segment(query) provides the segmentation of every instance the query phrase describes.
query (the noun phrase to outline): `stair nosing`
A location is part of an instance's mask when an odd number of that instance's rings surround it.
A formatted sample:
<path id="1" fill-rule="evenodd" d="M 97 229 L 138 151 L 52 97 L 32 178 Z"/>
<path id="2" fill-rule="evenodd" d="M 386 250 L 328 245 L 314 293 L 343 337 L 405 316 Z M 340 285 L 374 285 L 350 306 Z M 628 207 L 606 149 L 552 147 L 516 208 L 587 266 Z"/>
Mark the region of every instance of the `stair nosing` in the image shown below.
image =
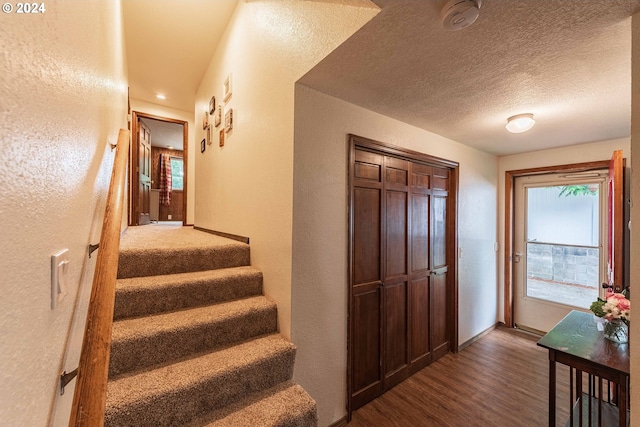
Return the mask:
<path id="1" fill-rule="evenodd" d="M 289 415 L 293 411 L 302 409 L 302 413 L 311 410 L 316 415 L 315 401 L 302 387 L 291 380 L 287 380 L 267 389 L 258 391 L 245 396 L 236 402 L 203 415 L 185 426 L 186 427 L 225 425 L 230 425 L 224 420 L 242 418 L 242 413 L 248 410 L 248 414 L 254 413 L 256 408 L 260 408 L 262 403 L 266 400 L 270 401 L 274 399 L 283 403 L 277 408 L 280 410 L 284 409 L 286 411 L 278 413 Z M 305 400 L 304 402 L 296 401 L 294 405 L 301 403 L 306 404 L 303 406 L 296 406 L 290 407 L 297 397 Z"/>
<path id="2" fill-rule="evenodd" d="M 126 388 L 130 390 L 138 389 L 134 398 L 115 406 L 108 391 L 107 396 L 107 406 L 112 408 L 134 404 L 149 397 L 162 395 L 188 389 L 191 385 L 214 378 L 221 375 L 230 370 L 248 366 L 254 363 L 291 352 L 295 355 L 296 347 L 277 333 L 273 333 L 252 338 L 241 343 L 235 343 L 226 347 L 203 353 L 174 362 L 130 373 L 126 373 L 109 380 L 108 385 L 108 390 L 115 391 L 121 391 Z M 196 379 L 184 372 L 192 372 L 201 365 L 205 365 L 209 368 L 204 375 L 199 375 Z M 251 352 L 251 345 L 266 343 L 270 345 L 269 351 Z M 172 378 L 174 381 L 161 381 L 159 387 L 149 387 L 152 379 L 157 376 L 163 378 Z M 238 352 L 250 356 L 250 358 L 241 359 L 234 357 Z M 140 386 L 147 386 L 146 393 L 139 393 Z"/>
<path id="3" fill-rule="evenodd" d="M 277 310 L 277 305 L 262 294 L 250 297 L 195 307 L 190 307 L 172 311 L 115 320 L 112 327 L 112 342 L 118 342 L 122 340 L 153 337 L 158 334 L 173 332 L 183 328 L 196 327 L 201 325 L 214 324 L 234 317 L 239 318 L 251 312 Z M 136 335 L 131 334 L 123 335 L 128 331 L 139 331 Z M 150 328 L 160 326 L 159 328 L 150 329 Z M 194 317 L 196 321 L 191 321 Z"/>
<path id="4" fill-rule="evenodd" d="M 261 270 L 249 265 L 240 266 L 217 269 L 174 273 L 159 275 L 142 276 L 122 278 L 116 279 L 116 290 L 122 290 L 132 288 L 149 288 L 151 289 L 164 286 L 170 286 L 175 283 L 185 283 L 183 279 L 202 279 L 200 281 L 210 280 L 212 277 L 219 278 L 230 277 L 224 273 L 240 272 L 245 274 L 237 274 L 240 276 L 249 276 L 255 274 L 262 276 Z"/>

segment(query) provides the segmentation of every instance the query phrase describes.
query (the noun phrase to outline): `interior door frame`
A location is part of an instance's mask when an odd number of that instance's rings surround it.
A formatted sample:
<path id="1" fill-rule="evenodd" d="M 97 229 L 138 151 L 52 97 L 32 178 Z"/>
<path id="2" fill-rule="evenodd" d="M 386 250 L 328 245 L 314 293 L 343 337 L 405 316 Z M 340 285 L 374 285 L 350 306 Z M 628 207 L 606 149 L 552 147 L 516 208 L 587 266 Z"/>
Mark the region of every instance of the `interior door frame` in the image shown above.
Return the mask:
<path id="1" fill-rule="evenodd" d="M 505 171 L 505 195 L 504 264 L 504 313 L 505 325 L 511 328 L 515 327 L 513 312 L 513 301 L 514 270 L 512 256 L 514 241 L 515 210 L 514 206 L 515 190 L 515 178 L 523 176 L 559 173 L 566 173 L 585 172 L 605 169 L 609 169 L 610 159 L 605 160 L 580 163 L 561 165 L 515 170 Z"/>
<path id="2" fill-rule="evenodd" d="M 348 186 L 347 190 L 349 195 L 347 216 L 348 230 L 348 268 L 347 275 L 348 291 L 347 350 L 347 418 L 350 422 L 352 415 L 352 406 L 351 391 L 353 369 L 351 357 L 352 314 L 353 310 L 352 303 L 353 296 L 352 292 L 353 262 L 352 256 L 353 236 L 353 210 L 351 170 L 356 148 L 368 149 L 386 155 L 448 169 L 450 173 L 450 186 L 448 194 L 446 221 L 446 239 L 448 243 L 446 251 L 447 262 L 450 267 L 447 274 L 447 291 L 453 296 L 448 302 L 447 312 L 450 324 L 449 333 L 450 350 L 453 354 L 458 352 L 458 261 L 457 255 L 458 247 L 458 208 L 459 186 L 459 163 L 401 147 L 350 134 L 349 133 L 347 146 L 348 150 Z"/>
<path id="3" fill-rule="evenodd" d="M 138 193 L 137 189 L 139 185 L 139 177 L 135 170 L 134 166 L 138 164 L 139 122 L 140 118 L 147 118 L 166 122 L 179 124 L 183 126 L 183 168 L 184 172 L 183 183 L 183 204 L 182 208 L 183 214 L 183 225 L 187 225 L 187 200 L 188 178 L 188 122 L 182 120 L 159 116 L 136 111 L 132 111 L 132 141 L 130 145 L 129 162 L 129 194 L 128 225 L 133 226 L 139 225 L 135 214 L 139 201 Z"/>

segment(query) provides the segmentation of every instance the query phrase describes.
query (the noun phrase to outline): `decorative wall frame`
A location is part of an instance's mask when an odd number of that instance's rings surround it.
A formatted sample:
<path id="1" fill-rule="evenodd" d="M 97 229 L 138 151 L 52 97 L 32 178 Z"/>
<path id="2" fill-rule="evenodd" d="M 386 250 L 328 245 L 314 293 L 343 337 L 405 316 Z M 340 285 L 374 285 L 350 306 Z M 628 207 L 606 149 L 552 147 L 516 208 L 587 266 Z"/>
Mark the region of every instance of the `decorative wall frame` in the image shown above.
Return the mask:
<path id="1" fill-rule="evenodd" d="M 230 72 L 223 83 L 223 98 L 225 102 L 232 96 L 232 75 Z"/>
<path id="2" fill-rule="evenodd" d="M 221 122 L 222 110 L 221 104 L 220 106 L 219 104 L 214 114 L 214 126 L 216 127 L 220 126 Z"/>
<path id="3" fill-rule="evenodd" d="M 228 109 L 225 114 L 225 127 L 224 129 L 226 133 L 230 132 L 233 128 L 233 109 Z"/>
<path id="4" fill-rule="evenodd" d="M 223 129 L 221 129 L 219 133 L 219 146 L 222 147 L 224 146 L 225 140 L 225 130 Z"/>
<path id="5" fill-rule="evenodd" d="M 206 111 L 205 110 L 203 117 L 203 127 L 202 125 L 203 130 L 207 129 L 209 121 L 209 113 Z"/>
<path id="6" fill-rule="evenodd" d="M 206 148 L 206 141 L 204 138 L 201 142 L 201 153 L 205 153 L 204 152 Z"/>
<path id="7" fill-rule="evenodd" d="M 214 126 L 210 125 L 207 127 L 206 134 L 207 144 L 210 145 L 213 143 L 213 127 Z"/>
<path id="8" fill-rule="evenodd" d="M 216 101 L 215 96 L 212 96 L 209 102 L 209 114 L 214 114 L 216 106 Z"/>

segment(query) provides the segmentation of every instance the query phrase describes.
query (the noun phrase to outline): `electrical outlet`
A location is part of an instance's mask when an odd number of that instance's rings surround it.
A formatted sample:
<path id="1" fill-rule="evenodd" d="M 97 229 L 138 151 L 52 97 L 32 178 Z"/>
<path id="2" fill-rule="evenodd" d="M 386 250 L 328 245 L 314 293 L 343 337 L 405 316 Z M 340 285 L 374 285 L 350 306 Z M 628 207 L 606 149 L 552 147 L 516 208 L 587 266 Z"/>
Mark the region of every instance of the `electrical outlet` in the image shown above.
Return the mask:
<path id="1" fill-rule="evenodd" d="M 168 220 L 172 220 L 172 216 L 170 213 L 168 216 Z"/>

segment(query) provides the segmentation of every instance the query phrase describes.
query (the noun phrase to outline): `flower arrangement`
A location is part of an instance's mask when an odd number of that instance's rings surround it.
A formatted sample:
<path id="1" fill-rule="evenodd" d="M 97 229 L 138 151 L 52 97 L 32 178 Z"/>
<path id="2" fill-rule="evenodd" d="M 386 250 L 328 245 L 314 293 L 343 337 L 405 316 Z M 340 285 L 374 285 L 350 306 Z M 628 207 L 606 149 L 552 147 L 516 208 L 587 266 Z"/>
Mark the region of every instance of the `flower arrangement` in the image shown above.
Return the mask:
<path id="1" fill-rule="evenodd" d="M 626 297 L 625 290 L 621 293 L 616 293 L 608 291 L 604 300 L 600 298 L 591 304 L 590 309 L 596 316 L 604 319 L 604 324 L 603 328 L 605 337 L 613 341 L 620 343 L 626 343 L 628 340 L 628 328 L 630 320 L 630 301 Z"/>
<path id="2" fill-rule="evenodd" d="M 609 321 L 619 319 L 628 325 L 630 318 L 630 302 L 626 297 L 624 291 L 621 293 L 607 292 L 605 300 L 599 298 L 591 304 L 590 309 L 596 316 L 601 317 Z"/>

